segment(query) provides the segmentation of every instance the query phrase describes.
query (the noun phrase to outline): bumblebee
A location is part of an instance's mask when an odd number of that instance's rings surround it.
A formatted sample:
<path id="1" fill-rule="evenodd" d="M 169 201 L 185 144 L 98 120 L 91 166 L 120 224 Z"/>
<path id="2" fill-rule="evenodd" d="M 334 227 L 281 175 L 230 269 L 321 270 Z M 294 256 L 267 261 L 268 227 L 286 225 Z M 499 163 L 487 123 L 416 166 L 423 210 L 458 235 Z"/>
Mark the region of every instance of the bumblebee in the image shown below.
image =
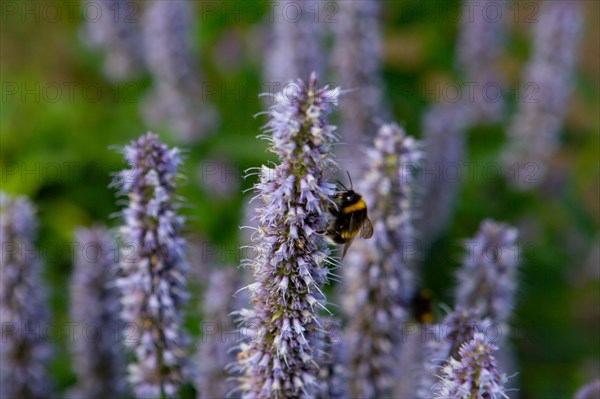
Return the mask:
<path id="1" fill-rule="evenodd" d="M 360 237 L 367 240 L 373 236 L 373 227 L 371 222 L 368 217 L 367 205 L 360 194 L 353 191 L 352 182 L 348 174 L 352 186 L 349 190 L 341 183 L 339 183 L 343 190 L 338 191 L 333 197 L 333 204 L 330 204 L 328 211 L 333 217 L 327 228 L 326 237 L 334 243 L 339 244 L 344 244 L 342 260 L 356 235 L 360 232 Z"/>
<path id="2" fill-rule="evenodd" d="M 415 292 L 411 300 L 412 315 L 415 320 L 422 324 L 432 324 L 435 318 L 433 307 L 434 300 L 433 297 L 433 292 L 429 289 L 420 289 Z"/>

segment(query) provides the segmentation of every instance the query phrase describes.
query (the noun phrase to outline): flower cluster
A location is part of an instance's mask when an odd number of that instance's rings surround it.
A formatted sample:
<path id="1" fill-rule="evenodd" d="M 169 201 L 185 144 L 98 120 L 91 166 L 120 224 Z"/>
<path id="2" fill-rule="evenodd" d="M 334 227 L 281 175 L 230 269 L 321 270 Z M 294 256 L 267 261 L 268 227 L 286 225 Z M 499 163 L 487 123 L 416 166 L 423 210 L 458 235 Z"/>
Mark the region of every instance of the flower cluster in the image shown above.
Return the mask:
<path id="1" fill-rule="evenodd" d="M 260 180 L 255 186 L 257 197 L 264 205 L 256 209 L 259 226 L 255 234 L 254 249 L 256 257 L 247 263 L 254 271 L 255 282 L 248 286 L 254 310 L 243 309 L 239 313 L 243 330 L 251 335 L 251 341 L 241 344 L 241 351 L 238 355 L 240 369 L 242 373 L 240 388 L 246 397 L 275 398 L 290 398 L 313 395 L 317 387 L 318 368 L 316 348 L 320 346 L 317 342 L 324 330 L 318 319 L 318 309 L 324 307 L 325 297 L 322 290 L 329 271 L 325 265 L 329 254 L 322 232 L 327 222 L 326 206 L 328 198 L 335 193 L 335 186 L 324 179 L 322 171 L 332 162 L 331 144 L 336 141 L 335 128 L 327 124 L 326 118 L 333 106 L 337 105 L 339 89 L 317 88 L 316 74 L 312 74 L 308 84 L 298 81 L 299 90 L 291 94 L 281 93 L 276 96 L 263 137 L 271 143 L 270 149 L 279 157 L 280 163 L 273 168 L 261 167 Z"/>
<path id="2" fill-rule="evenodd" d="M 426 111 L 422 120 L 423 139 L 425 150 L 425 159 L 419 181 L 420 181 L 423 200 L 428 206 L 422 207 L 419 224 L 424 243 L 428 245 L 437 239 L 445 230 L 451 220 L 457 195 L 460 188 L 460 179 L 449 178 L 447 174 L 453 165 L 460 165 L 464 161 L 465 153 L 465 131 L 472 122 L 467 107 L 460 103 L 444 103 L 432 106 Z"/>
<path id="3" fill-rule="evenodd" d="M 442 370 L 441 380 L 435 398 L 440 399 L 454 398 L 459 399 L 495 399 L 508 398 L 504 385 L 507 380 L 506 376 L 498 371 L 494 354 L 498 348 L 486 341 L 482 333 L 475 333 L 473 339 L 462 345 L 458 352 L 458 357 L 450 359 Z"/>
<path id="4" fill-rule="evenodd" d="M 421 362 L 416 369 L 418 373 L 414 389 L 417 398 L 429 398 L 431 394 L 432 388 L 435 388 L 436 379 L 440 371 L 446 363 L 449 357 L 458 355 L 458 352 L 461 346 L 472 339 L 475 333 L 484 332 L 492 323 L 487 319 L 481 320 L 473 310 L 458 306 L 452 311 L 439 323 L 431 328 L 433 334 L 429 334 L 422 346 L 422 355 Z"/>
<path id="5" fill-rule="evenodd" d="M 474 5 L 473 12 L 465 12 L 462 17 L 457 47 L 457 64 L 464 74 L 465 81 L 476 85 L 474 91 L 476 95 L 474 99 L 469 98 L 469 110 L 474 121 L 483 122 L 497 122 L 501 120 L 504 102 L 502 97 L 502 90 L 505 86 L 505 82 L 498 68 L 498 61 L 505 44 L 507 29 L 507 17 L 491 18 L 487 13 L 490 8 L 502 11 L 510 2 L 502 1 L 484 0 L 474 4 L 465 1 L 465 11 Z"/>
<path id="6" fill-rule="evenodd" d="M 183 1 L 153 1 L 148 6 L 144 15 L 144 52 L 147 65 L 154 79 L 155 88 L 144 104 L 143 114 L 149 125 L 171 127 L 179 140 L 186 142 L 193 142 L 205 136 L 217 123 L 217 114 L 212 105 L 205 101 L 201 77 L 191 39 L 192 30 L 191 17 L 193 10 L 193 2 Z"/>
<path id="7" fill-rule="evenodd" d="M 340 113 L 342 117 L 342 124 L 341 129 L 344 133 L 344 144 L 337 155 L 347 162 L 350 172 L 354 175 L 362 164 L 353 161 L 357 157 L 356 149 L 363 145 L 369 145 L 377 130 L 376 122 L 378 118 L 388 116 L 384 110 L 383 91 L 381 72 L 382 46 L 380 27 L 380 11 L 382 5 L 379 1 L 361 0 L 343 1 L 338 3 L 339 9 L 338 23 L 334 24 L 335 45 L 332 57 L 339 85 L 351 90 L 344 96 L 345 100 L 340 106 Z"/>
<path id="8" fill-rule="evenodd" d="M 120 309 L 119 294 L 115 286 L 117 267 L 117 250 L 108 232 L 102 226 L 88 229 L 79 229 L 76 234 L 78 246 L 71 283 L 71 318 L 76 324 L 76 338 L 74 352 L 74 370 L 78 377 L 78 385 L 75 389 L 75 396 L 93 399 L 123 397 L 127 391 L 127 382 L 125 378 L 126 363 L 122 348 L 115 341 L 115 335 L 122 326 L 118 317 Z M 93 339 L 86 339 L 89 329 L 98 332 Z"/>
<path id="9" fill-rule="evenodd" d="M 575 395 L 574 399 L 594 399 L 600 397 L 600 379 L 598 379 L 580 388 Z"/>
<path id="10" fill-rule="evenodd" d="M 322 347 L 319 351 L 321 355 L 318 360 L 320 368 L 318 378 L 318 397 L 322 399 L 344 399 L 349 397 L 348 389 L 348 375 L 346 367 L 347 359 L 347 353 L 345 344 L 340 333 L 341 332 L 339 324 L 333 317 L 326 321 L 323 332 Z"/>
<path id="11" fill-rule="evenodd" d="M 462 266 L 457 273 L 458 283 L 455 290 L 456 305 L 474 310 L 481 319 L 487 318 L 504 326 L 514 307 L 514 294 L 516 290 L 516 268 L 518 264 L 518 251 L 516 245 L 518 230 L 507 225 L 490 220 L 486 220 L 481 223 L 480 228 L 475 238 L 466 242 L 466 255 Z"/>
<path id="12" fill-rule="evenodd" d="M 0 373 L 0 397 L 5 398 L 47 397 L 51 392 L 52 388 L 46 367 L 50 359 L 52 351 L 43 332 L 49 320 L 48 297 L 41 280 L 41 265 L 34 247 L 37 231 L 37 223 L 33 206 L 25 197 L 18 196 L 12 197 L 0 191 L 0 239 L 1 247 L 0 272 L 0 318 L 2 322 L 2 343 L 0 351 L 1 366 Z"/>
<path id="13" fill-rule="evenodd" d="M 234 362 L 235 358 L 230 350 L 237 335 L 232 321 L 229 314 L 240 307 L 241 299 L 234 296 L 241 280 L 237 269 L 216 269 L 211 273 L 204 303 L 204 315 L 202 327 L 203 337 L 197 353 L 196 387 L 198 394 L 197 399 L 225 398 L 234 388 L 228 374 L 225 370 L 228 365 Z"/>
<path id="14" fill-rule="evenodd" d="M 138 18 L 132 10 L 134 4 L 127 0 L 87 0 L 83 3 L 84 9 L 88 6 L 97 12 L 97 18 L 88 18 L 84 31 L 84 38 L 89 46 L 103 51 L 105 56 L 104 65 L 104 74 L 113 81 L 124 81 L 136 76 L 143 70 L 144 66 L 142 48 L 139 44 L 141 40 L 141 32 Z"/>
<path id="15" fill-rule="evenodd" d="M 540 7 L 539 22 L 535 24 L 533 54 L 525 70 L 523 78 L 523 93 L 519 108 L 508 129 L 509 142 L 504 151 L 503 157 L 511 173 L 516 165 L 518 172 L 517 178 L 508 179 L 519 188 L 525 189 L 534 187 L 541 182 L 546 173 L 548 161 L 559 145 L 559 134 L 567 108 L 567 104 L 571 91 L 571 81 L 576 59 L 583 17 L 578 2 L 564 1 L 547 1 Z M 534 98 L 530 98 L 532 92 L 536 93 Z"/>
<path id="16" fill-rule="evenodd" d="M 264 78 L 265 82 L 282 84 L 297 78 L 307 79 L 313 71 L 320 73 L 322 68 L 321 63 L 322 58 L 320 41 L 323 34 L 321 25 L 312 21 L 313 12 L 309 8 L 315 5 L 308 2 L 300 2 L 292 0 L 284 0 L 274 3 L 274 11 L 275 19 L 273 31 L 271 35 L 271 43 L 267 47 L 265 74 Z M 297 18 L 292 17 L 293 13 L 297 13 Z"/>
<path id="17" fill-rule="evenodd" d="M 137 397 L 175 396 L 183 377 L 185 352 L 187 340 L 182 328 L 182 308 L 187 298 L 184 279 L 188 268 L 184 255 L 185 241 L 179 236 L 184 220 L 177 213 L 174 194 L 177 173 L 181 160 L 179 150 L 175 148 L 170 149 L 159 141 L 156 135 L 148 133 L 124 148 L 124 153 L 130 168 L 119 173 L 114 182 L 128 198 L 128 205 L 122 212 L 124 223 L 120 230 L 124 243 L 120 274 L 117 284 L 121 291 L 122 317 L 127 324 L 128 336 L 124 343 L 135 350 L 135 361 L 129 366 L 129 379 Z"/>
<path id="18" fill-rule="evenodd" d="M 346 313 L 353 318 L 347 329 L 347 346 L 349 350 L 349 374 L 354 377 L 350 380 L 352 397 L 373 398 L 389 395 L 395 379 L 400 330 L 398 326 L 406 320 L 408 313 L 407 307 L 415 287 L 415 276 L 411 266 L 410 246 L 415 244 L 415 234 L 413 229 L 414 207 L 414 174 L 422 156 L 420 145 L 401 128 L 393 123 L 380 127 L 374 142 L 374 146 L 367 154 L 369 168 L 358 189 L 369 206 L 369 213 L 374 226 L 374 234 L 371 240 L 361 240 L 355 243 L 344 268 L 347 287 L 343 303 Z"/>

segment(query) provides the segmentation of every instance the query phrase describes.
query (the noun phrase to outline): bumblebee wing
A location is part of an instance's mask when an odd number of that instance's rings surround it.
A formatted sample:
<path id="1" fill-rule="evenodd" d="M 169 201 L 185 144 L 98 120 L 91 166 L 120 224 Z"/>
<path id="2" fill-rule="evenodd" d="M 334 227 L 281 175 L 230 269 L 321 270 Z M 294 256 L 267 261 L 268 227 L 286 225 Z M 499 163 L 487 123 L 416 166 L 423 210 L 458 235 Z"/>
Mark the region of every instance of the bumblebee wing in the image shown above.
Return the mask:
<path id="1" fill-rule="evenodd" d="M 345 256 L 347 251 L 352 243 L 354 239 L 354 236 L 353 236 L 347 240 L 344 246 L 341 259 L 343 259 Z"/>
<path id="2" fill-rule="evenodd" d="M 364 222 L 363 220 L 362 228 L 360 233 L 360 237 L 364 239 L 368 239 L 372 237 L 373 235 L 373 226 L 371 222 L 368 217 L 365 217 Z"/>

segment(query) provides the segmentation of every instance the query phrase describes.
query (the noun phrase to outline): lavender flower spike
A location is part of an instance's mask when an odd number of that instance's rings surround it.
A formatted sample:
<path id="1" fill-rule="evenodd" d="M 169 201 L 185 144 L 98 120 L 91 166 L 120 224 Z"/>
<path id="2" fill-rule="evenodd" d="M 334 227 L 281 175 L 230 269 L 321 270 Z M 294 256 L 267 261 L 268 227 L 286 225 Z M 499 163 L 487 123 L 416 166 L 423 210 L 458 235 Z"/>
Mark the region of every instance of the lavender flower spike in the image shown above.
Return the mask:
<path id="1" fill-rule="evenodd" d="M 236 360 L 230 349 L 237 334 L 231 334 L 235 327 L 230 313 L 241 306 L 243 302 L 240 296 L 234 297 L 241 278 L 240 274 L 236 269 L 222 267 L 212 271 L 210 276 L 208 289 L 204 300 L 204 316 L 202 324 L 202 337 L 197 356 L 196 386 L 198 399 L 225 398 L 234 387 L 225 368 Z"/>
<path id="2" fill-rule="evenodd" d="M 440 383 L 436 393 L 435 399 L 495 399 L 508 398 L 504 385 L 508 378 L 498 371 L 493 353 L 498 350 L 495 346 L 485 341 L 483 333 L 475 333 L 473 339 L 461 347 L 457 358 L 451 358 L 443 369 Z"/>
<path id="3" fill-rule="evenodd" d="M 279 158 L 281 162 L 272 169 L 262 166 L 260 174 L 260 182 L 254 186 L 264 205 L 256 210 L 259 225 L 254 238 L 255 259 L 249 260 L 256 282 L 248 286 L 254 309 L 239 311 L 243 331 L 254 331 L 253 338 L 247 343 L 242 344 L 239 359 L 239 367 L 242 373 L 240 388 L 246 398 L 285 398 L 314 397 L 317 385 L 319 338 L 324 331 L 316 312 L 324 307 L 325 297 L 322 291 L 329 270 L 325 267 L 329 253 L 324 237 L 319 232 L 325 228 L 327 220 L 326 208 L 328 198 L 335 193 L 335 185 L 325 180 L 322 172 L 332 161 L 331 146 L 336 140 L 335 127 L 327 124 L 326 117 L 338 101 L 339 89 L 317 88 L 316 74 L 312 73 L 307 86 L 300 80 L 298 92 L 277 95 L 269 113 L 270 119 L 262 136 L 272 144 L 270 148 Z"/>
<path id="4" fill-rule="evenodd" d="M 456 55 L 458 65 L 464 74 L 465 82 L 474 85 L 474 91 L 475 95 L 468 107 L 474 121 L 481 122 L 497 122 L 501 121 L 504 102 L 502 96 L 502 90 L 506 87 L 504 79 L 498 67 L 498 62 L 506 40 L 507 32 L 507 17 L 490 18 L 486 12 L 492 6 L 501 13 L 511 4 L 507 1 L 484 0 L 479 3 L 472 3 L 467 0 L 464 4 Z M 473 12 L 466 12 L 472 7 L 474 8 Z"/>
<path id="5" fill-rule="evenodd" d="M 142 114 L 147 123 L 156 126 L 167 126 L 173 129 L 177 139 L 183 142 L 193 142 L 198 141 L 214 130 L 218 122 L 218 114 L 214 106 L 207 101 L 202 78 L 202 71 L 198 64 L 192 41 L 193 27 L 194 2 L 184 1 L 155 0 L 147 2 L 143 19 L 144 51 L 147 65 L 154 78 L 155 88 L 142 104 Z"/>
<path id="6" fill-rule="evenodd" d="M 323 34 L 322 26 L 314 20 L 313 3 L 290 0 L 285 0 L 273 3 L 274 21 L 273 31 L 271 35 L 271 42 L 267 47 L 266 62 L 264 81 L 281 85 L 295 78 L 307 79 L 312 71 L 321 72 L 322 48 L 321 42 Z"/>
<path id="7" fill-rule="evenodd" d="M 422 357 L 419 364 L 415 367 L 414 384 L 415 397 L 421 399 L 431 398 L 432 389 L 436 388 L 435 382 L 438 378 L 440 371 L 447 363 L 449 358 L 458 356 L 460 348 L 466 343 L 472 340 L 475 333 L 486 331 L 493 323 L 488 319 L 480 319 L 474 310 L 458 306 L 445 317 L 442 322 L 434 326 L 426 332 L 422 332 Z"/>
<path id="8" fill-rule="evenodd" d="M 180 151 L 176 148 L 170 149 L 159 141 L 156 135 L 148 133 L 124 148 L 125 156 L 130 168 L 119 173 L 113 184 L 121 188 L 122 193 L 128 196 L 129 202 L 123 213 L 124 224 L 120 230 L 125 245 L 121 261 L 121 278 L 116 282 L 121 291 L 122 317 L 127 324 L 127 331 L 135 334 L 126 338 L 124 343 L 135 350 L 135 360 L 129 367 L 129 380 L 137 397 L 174 397 L 183 378 L 185 351 L 187 338 L 182 328 L 182 308 L 187 298 L 185 287 L 185 277 L 188 267 L 184 254 L 185 240 L 179 236 L 184 220 L 177 212 L 174 193 L 178 168 L 181 162 Z"/>
<path id="9" fill-rule="evenodd" d="M 600 397 L 600 379 L 598 379 L 580 388 L 575 395 L 574 399 L 594 399 Z"/>
<path id="10" fill-rule="evenodd" d="M 466 130 L 471 123 L 471 117 L 464 101 L 455 103 L 443 103 L 430 106 L 427 110 L 422 120 L 422 129 L 424 133 L 425 160 L 419 180 L 422 187 L 422 196 L 427 206 L 422 208 L 419 224 L 424 242 L 424 247 L 428 246 L 444 232 L 451 221 L 458 191 L 460 190 L 461 181 L 450 174 L 453 169 L 462 165 L 465 160 L 465 141 Z"/>
<path id="11" fill-rule="evenodd" d="M 51 396 L 51 385 L 46 367 L 52 352 L 46 339 L 42 334 L 49 320 L 49 311 L 46 291 L 41 279 L 41 266 L 33 243 L 37 234 L 37 224 L 34 208 L 27 198 L 20 196 L 11 197 L 0 190 L 0 235 L 1 249 L 0 272 L 0 318 L 2 322 L 2 343 L 0 347 L 0 398 L 38 398 Z"/>
<path id="12" fill-rule="evenodd" d="M 97 17 L 87 18 L 83 34 L 84 39 L 89 47 L 105 51 L 105 58 L 103 67 L 105 75 L 111 80 L 116 82 L 125 81 L 138 76 L 144 68 L 143 56 L 139 44 L 141 40 L 141 25 L 136 15 L 136 4 L 126 0 L 86 0 L 83 4 L 84 9 L 90 9 L 97 13 Z"/>
<path id="13" fill-rule="evenodd" d="M 422 156 L 420 145 L 401 128 L 393 123 L 380 127 L 375 139 L 374 146 L 367 154 L 367 164 L 370 168 L 358 187 L 369 207 L 370 216 L 374 226 L 374 237 L 370 240 L 358 240 L 349 254 L 344 268 L 347 290 L 344 296 L 344 310 L 353 319 L 347 330 L 347 346 L 350 352 L 348 365 L 352 397 L 369 398 L 390 397 L 396 377 L 399 350 L 401 342 L 401 324 L 406 320 L 408 313 L 407 307 L 415 288 L 415 278 L 410 253 L 416 244 L 415 233 L 413 229 L 414 205 L 414 175 Z"/>
<path id="14" fill-rule="evenodd" d="M 525 70 L 522 85 L 522 95 L 519 102 L 519 108 L 508 129 L 509 142 L 503 153 L 503 158 L 506 165 L 505 170 L 510 171 L 509 182 L 521 189 L 530 189 L 541 183 L 547 172 L 547 164 L 559 145 L 559 136 L 572 88 L 571 80 L 577 60 L 577 51 L 582 29 L 583 19 L 580 2 L 570 1 L 544 1 L 540 9 L 539 23 L 535 24 L 533 54 Z"/>
<path id="15" fill-rule="evenodd" d="M 118 258 L 113 240 L 103 227 L 95 227 L 88 229 L 81 229 L 76 232 L 78 248 L 71 285 L 71 320 L 77 324 L 74 357 L 74 370 L 78 377 L 78 385 L 74 396 L 92 399 L 115 398 L 123 397 L 127 391 L 127 382 L 124 377 L 126 368 L 124 349 L 115 342 L 114 335 L 121 326 L 119 318 L 120 305 L 118 292 L 115 285 Z M 93 340 L 85 339 L 88 329 L 99 333 Z"/>
<path id="16" fill-rule="evenodd" d="M 475 238 L 466 242 L 467 251 L 462 268 L 457 273 L 458 282 L 455 293 L 456 306 L 473 309 L 481 319 L 488 318 L 504 327 L 514 307 L 514 294 L 516 290 L 516 270 L 518 263 L 518 251 L 516 245 L 518 230 L 505 224 L 495 222 L 491 220 L 486 220 L 481 223 L 480 228 Z"/>
<path id="17" fill-rule="evenodd" d="M 370 145 L 377 130 L 377 118 L 387 117 L 388 112 L 385 110 L 381 70 L 382 56 L 382 44 L 380 28 L 381 24 L 381 12 L 384 2 L 377 0 L 338 1 L 339 13 L 339 23 L 334 24 L 335 43 L 333 58 L 334 67 L 340 85 L 351 90 L 344 96 L 345 100 L 340 106 L 340 112 L 343 123 L 340 130 L 344 132 L 343 141 L 347 144 L 340 147 L 342 153 L 338 152 L 338 157 L 346 161 L 352 174 L 360 171 L 361 163 L 353 162 L 360 153 L 356 150 L 365 145 Z"/>

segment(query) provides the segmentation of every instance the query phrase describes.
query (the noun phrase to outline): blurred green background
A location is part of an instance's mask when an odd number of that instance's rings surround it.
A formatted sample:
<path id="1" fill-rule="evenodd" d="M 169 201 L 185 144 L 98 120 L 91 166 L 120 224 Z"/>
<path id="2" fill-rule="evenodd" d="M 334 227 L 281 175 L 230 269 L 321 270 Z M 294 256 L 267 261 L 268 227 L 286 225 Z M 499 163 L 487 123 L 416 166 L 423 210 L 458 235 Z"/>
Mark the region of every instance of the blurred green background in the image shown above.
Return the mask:
<path id="1" fill-rule="evenodd" d="M 502 179 L 475 179 L 463 185 L 451 227 L 426 255 L 423 267 L 424 285 L 431 287 L 442 303 L 451 303 L 452 273 L 460 262 L 461 240 L 473 236 L 481 220 L 488 217 L 514 224 L 522 229 L 521 241 L 529 244 L 521 268 L 514 338 L 519 368 L 521 398 L 569 398 L 580 384 L 600 375 L 600 317 L 599 262 L 600 182 L 599 95 L 600 2 L 588 1 L 583 2 L 586 21 L 571 99 L 558 153 L 553 157 L 547 181 L 537 191 L 522 193 L 512 191 Z M 124 166 L 119 153 L 109 146 L 125 144 L 149 129 L 140 118 L 139 104 L 153 83 L 149 75 L 127 83 L 112 84 L 102 75 L 102 54 L 88 49 L 80 40 L 82 20 L 77 1 L 51 2 L 76 12 L 53 20 L 31 13 L 6 14 L 6 3 L 24 7 L 26 2 L 4 1 L 0 42 L 2 93 L 0 125 L 1 135 L 2 189 L 13 194 L 27 194 L 39 206 L 40 228 L 38 246 L 46 258 L 44 277 L 50 288 L 55 322 L 68 322 L 68 281 L 71 269 L 70 252 L 63 248 L 72 241 L 75 227 L 99 221 L 116 226 L 115 191 L 107 188 L 112 174 Z M 191 243 L 208 242 L 228 253 L 216 261 L 235 266 L 246 197 L 240 192 L 253 182 L 241 178 L 245 169 L 270 159 L 265 143 L 255 138 L 266 117 L 253 117 L 264 108 L 259 98 L 263 61 L 259 49 L 267 23 L 251 18 L 235 18 L 235 13 L 201 14 L 198 2 L 195 36 L 205 80 L 218 87 L 241 87 L 239 99 L 219 91 L 207 99 L 217 107 L 222 122 L 214 135 L 199 144 L 186 146 L 187 158 L 182 172 L 188 177 L 180 192 L 190 203 L 182 212 L 188 217 Z M 386 95 L 395 119 L 414 135 L 421 138 L 420 121 L 429 99 L 421 88 L 432 82 L 457 80 L 454 52 L 458 27 L 455 19 L 439 17 L 439 9 L 456 10 L 460 2 L 387 1 L 384 6 L 384 76 Z M 511 23 L 509 41 L 500 65 L 512 88 L 517 86 L 531 47 L 530 25 L 517 18 Z M 468 133 L 468 156 L 472 162 L 495 162 L 505 138 L 506 123 L 472 129 Z M 237 174 L 225 178 L 233 193 L 217 193 L 203 184 L 203 172 L 214 160 L 225 161 Z M 52 371 L 61 390 L 74 383 L 66 341 L 61 339 Z M 64 92 L 56 102 L 50 89 L 55 83 Z M 169 130 L 156 131 L 164 141 L 173 144 Z M 230 9 L 235 2 L 211 2 L 218 8 Z M 255 2 L 266 16 L 268 2 Z M 192 316 L 189 329 L 199 332 Z M 73 87 L 73 96 L 68 95 L 69 85 Z M 199 307 L 192 301 L 191 312 Z"/>

